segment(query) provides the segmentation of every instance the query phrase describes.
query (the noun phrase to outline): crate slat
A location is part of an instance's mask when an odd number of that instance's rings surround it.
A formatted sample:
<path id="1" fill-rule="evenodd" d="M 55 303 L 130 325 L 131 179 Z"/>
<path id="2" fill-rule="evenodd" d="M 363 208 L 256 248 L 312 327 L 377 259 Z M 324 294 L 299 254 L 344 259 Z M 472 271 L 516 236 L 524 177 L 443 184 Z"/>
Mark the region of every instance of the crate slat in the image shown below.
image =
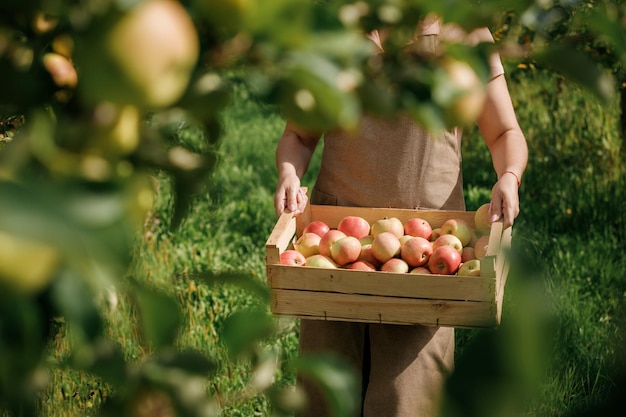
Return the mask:
<path id="1" fill-rule="evenodd" d="M 374 323 L 464 327 L 496 327 L 495 304 L 480 302 L 468 302 L 445 300 L 389 297 L 381 296 L 370 296 L 355 294 L 341 294 L 326 292 L 287 290 L 278 289 L 272 292 L 271 305 L 281 315 L 310 319 L 327 320 L 354 321 Z"/>

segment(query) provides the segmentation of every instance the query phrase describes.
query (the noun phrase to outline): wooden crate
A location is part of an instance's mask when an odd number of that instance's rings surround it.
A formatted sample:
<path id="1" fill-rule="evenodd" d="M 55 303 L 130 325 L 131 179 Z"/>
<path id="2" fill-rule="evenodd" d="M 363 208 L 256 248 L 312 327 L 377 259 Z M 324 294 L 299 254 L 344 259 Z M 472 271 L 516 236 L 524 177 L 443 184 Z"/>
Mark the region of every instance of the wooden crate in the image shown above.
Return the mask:
<path id="1" fill-rule="evenodd" d="M 412 217 L 423 217 L 435 228 L 450 218 L 462 218 L 474 226 L 474 211 L 433 211 L 420 210 L 309 205 L 299 217 L 286 212 L 280 216 L 266 243 L 266 260 L 267 280 L 271 293 L 271 309 L 274 315 L 298 318 L 412 325 L 425 325 L 470 328 L 496 328 L 500 323 L 504 290 L 508 271 L 506 253 L 511 241 L 511 228 L 504 229 L 501 221 L 492 224 L 487 256 L 481 260 L 481 277 L 392 273 L 280 265 L 280 254 L 291 246 L 306 224 L 314 220 L 322 220 L 334 229 L 342 218 L 348 215 L 362 216 L 371 223 L 381 218 L 395 216 L 404 222 Z"/>

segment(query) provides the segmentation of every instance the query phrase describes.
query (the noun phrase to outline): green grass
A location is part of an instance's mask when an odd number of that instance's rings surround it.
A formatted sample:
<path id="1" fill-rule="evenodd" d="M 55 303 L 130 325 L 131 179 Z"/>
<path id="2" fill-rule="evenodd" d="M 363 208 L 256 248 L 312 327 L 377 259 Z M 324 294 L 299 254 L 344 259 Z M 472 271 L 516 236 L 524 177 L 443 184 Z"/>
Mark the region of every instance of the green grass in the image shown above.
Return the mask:
<path id="1" fill-rule="evenodd" d="M 616 106 L 603 107 L 588 94 L 545 74 L 511 70 L 508 77 L 519 120 L 529 140 L 530 160 L 521 191 L 522 212 L 515 226 L 516 267 L 512 269 L 506 293 L 502 327 L 498 332 L 469 330 L 457 331 L 457 354 L 460 364 L 472 357 L 472 350 L 485 339 L 506 344 L 505 356 L 518 367 L 499 376 L 518 383 L 531 373 L 523 368 L 532 362 L 538 367 L 529 399 L 516 409 L 520 416 L 569 416 L 608 399 L 623 364 L 623 309 L 626 280 L 625 240 L 626 220 L 620 203 L 626 199 L 626 182 L 620 169 Z M 184 319 L 178 345 L 206 352 L 218 362 L 217 376 L 207 383 L 207 390 L 222 406 L 221 416 L 268 415 L 268 401 L 263 397 L 242 395 L 243 388 L 252 376 L 250 359 L 231 359 L 219 337 L 227 315 L 249 308 L 268 308 L 244 290 L 230 285 L 211 285 L 189 278 L 202 269 L 239 272 L 250 279 L 265 281 L 264 243 L 275 222 L 272 198 L 276 180 L 274 149 L 283 127 L 283 120 L 274 110 L 249 100 L 244 89 L 239 91 L 234 105 L 228 108 L 223 118 L 225 133 L 219 150 L 220 164 L 204 193 L 198 195 L 186 219 L 177 232 L 168 231 L 168 217 L 172 209 L 169 180 L 156 175 L 158 201 L 139 234 L 131 275 L 174 295 L 180 302 Z M 51 373 L 50 386 L 42 398 L 42 416 L 91 416 L 94 407 L 111 393 L 109 388 L 80 372 L 60 370 Z M 495 177 L 487 151 L 475 129 L 467 129 L 463 145 L 467 206 L 471 211 L 487 200 Z M 121 291 L 118 305 L 107 314 L 110 336 L 121 343 L 128 359 L 140 361 L 150 355 L 139 342 L 135 315 Z M 280 331 L 264 342 L 264 348 L 279 352 L 278 385 L 291 385 L 295 378 L 286 363 L 297 354 L 297 321 L 280 320 Z M 68 349 L 68 329 L 61 329 L 50 350 L 50 355 L 61 359 Z M 201 141 L 198 133 L 184 127 L 178 131 L 180 141 Z M 319 148 L 303 184 L 311 187 L 319 158 Z M 513 342 L 523 336 L 526 343 Z"/>

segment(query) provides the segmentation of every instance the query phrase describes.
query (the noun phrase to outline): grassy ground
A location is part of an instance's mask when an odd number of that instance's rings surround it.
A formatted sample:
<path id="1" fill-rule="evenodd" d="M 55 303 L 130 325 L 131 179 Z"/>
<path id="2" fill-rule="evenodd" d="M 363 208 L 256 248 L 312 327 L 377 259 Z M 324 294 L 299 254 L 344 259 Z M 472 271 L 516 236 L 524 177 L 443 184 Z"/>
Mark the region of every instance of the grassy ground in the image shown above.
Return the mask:
<path id="1" fill-rule="evenodd" d="M 626 288 L 625 217 L 619 204 L 626 196 L 624 177 L 615 174 L 619 163 L 615 106 L 602 107 L 588 95 L 547 75 L 511 70 L 510 85 L 520 121 L 528 137 L 531 159 L 521 190 L 522 212 L 515 227 L 516 264 L 507 287 L 502 328 L 496 332 L 461 330 L 457 332 L 459 375 L 467 377 L 468 364 L 482 342 L 508 343 L 508 362 L 519 364 L 515 370 L 489 374 L 491 358 L 485 358 L 483 378 L 524 379 L 529 362 L 534 364 L 532 387 L 524 403 L 515 407 L 517 416 L 571 416 L 598 403 L 605 403 L 614 389 L 621 358 L 624 292 Z M 237 287 L 208 285 L 188 278 L 193 272 L 208 268 L 218 271 L 236 271 L 257 280 L 264 281 L 264 243 L 275 222 L 272 199 L 275 184 L 274 147 L 284 125 L 280 115 L 249 100 L 242 89 L 236 102 L 224 115 L 225 135 L 220 149 L 221 163 L 205 193 L 198 196 L 186 221 L 175 234 L 166 229 L 170 205 L 169 182 L 156 175 L 159 200 L 138 238 L 132 275 L 165 289 L 180 300 L 185 319 L 178 345 L 201 350 L 216 358 L 219 368 L 217 375 L 206 387 L 223 408 L 222 416 L 267 415 L 268 405 L 264 398 L 244 395 L 241 390 L 251 378 L 249 361 L 229 358 L 219 337 L 224 318 L 232 312 L 259 305 L 257 300 Z M 85 374 L 59 370 L 52 373 L 50 388 L 42 398 L 42 416 L 89 416 L 110 391 Z M 465 183 L 468 209 L 472 210 L 487 199 L 494 179 L 488 153 L 475 129 L 468 129 L 464 142 Z M 116 307 L 108 313 L 110 335 L 121 342 L 129 359 L 141 360 L 149 354 L 138 345 L 133 313 L 120 292 Z M 293 375 L 285 363 L 297 353 L 297 321 L 283 320 L 279 332 L 266 342 L 266 348 L 280 352 L 281 370 L 277 376 L 277 384 L 293 384 Z M 49 353 L 60 358 L 67 350 L 68 329 L 61 329 Z M 198 134 L 182 125 L 178 133 L 182 141 L 199 141 Z M 315 168 L 319 163 L 319 148 L 303 185 L 312 186 Z"/>

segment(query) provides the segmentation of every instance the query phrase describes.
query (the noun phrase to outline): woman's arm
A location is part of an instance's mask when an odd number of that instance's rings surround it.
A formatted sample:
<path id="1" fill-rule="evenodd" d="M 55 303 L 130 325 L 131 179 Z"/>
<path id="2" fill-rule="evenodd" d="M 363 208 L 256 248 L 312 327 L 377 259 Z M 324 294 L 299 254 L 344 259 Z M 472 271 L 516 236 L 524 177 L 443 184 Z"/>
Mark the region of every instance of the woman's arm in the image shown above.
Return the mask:
<path id="1" fill-rule="evenodd" d="M 287 208 L 296 214 L 300 213 L 307 203 L 306 195 L 300 191 L 300 181 L 308 167 L 312 156 L 319 141 L 321 134 L 309 132 L 299 127 L 292 123 L 288 122 L 277 146 L 276 153 L 276 162 L 278 173 L 278 182 L 274 200 L 274 204 L 277 215 L 280 215 Z"/>
<path id="2" fill-rule="evenodd" d="M 528 161 L 528 151 L 526 139 L 518 123 L 509 93 L 504 75 L 500 74 L 492 79 L 487 86 L 487 97 L 483 111 L 478 120 L 478 124 L 484 139 L 490 151 L 493 163 L 498 179 L 492 190 L 492 204 L 491 209 L 492 221 L 503 217 L 504 227 L 511 226 L 520 211 L 518 189 Z"/>

